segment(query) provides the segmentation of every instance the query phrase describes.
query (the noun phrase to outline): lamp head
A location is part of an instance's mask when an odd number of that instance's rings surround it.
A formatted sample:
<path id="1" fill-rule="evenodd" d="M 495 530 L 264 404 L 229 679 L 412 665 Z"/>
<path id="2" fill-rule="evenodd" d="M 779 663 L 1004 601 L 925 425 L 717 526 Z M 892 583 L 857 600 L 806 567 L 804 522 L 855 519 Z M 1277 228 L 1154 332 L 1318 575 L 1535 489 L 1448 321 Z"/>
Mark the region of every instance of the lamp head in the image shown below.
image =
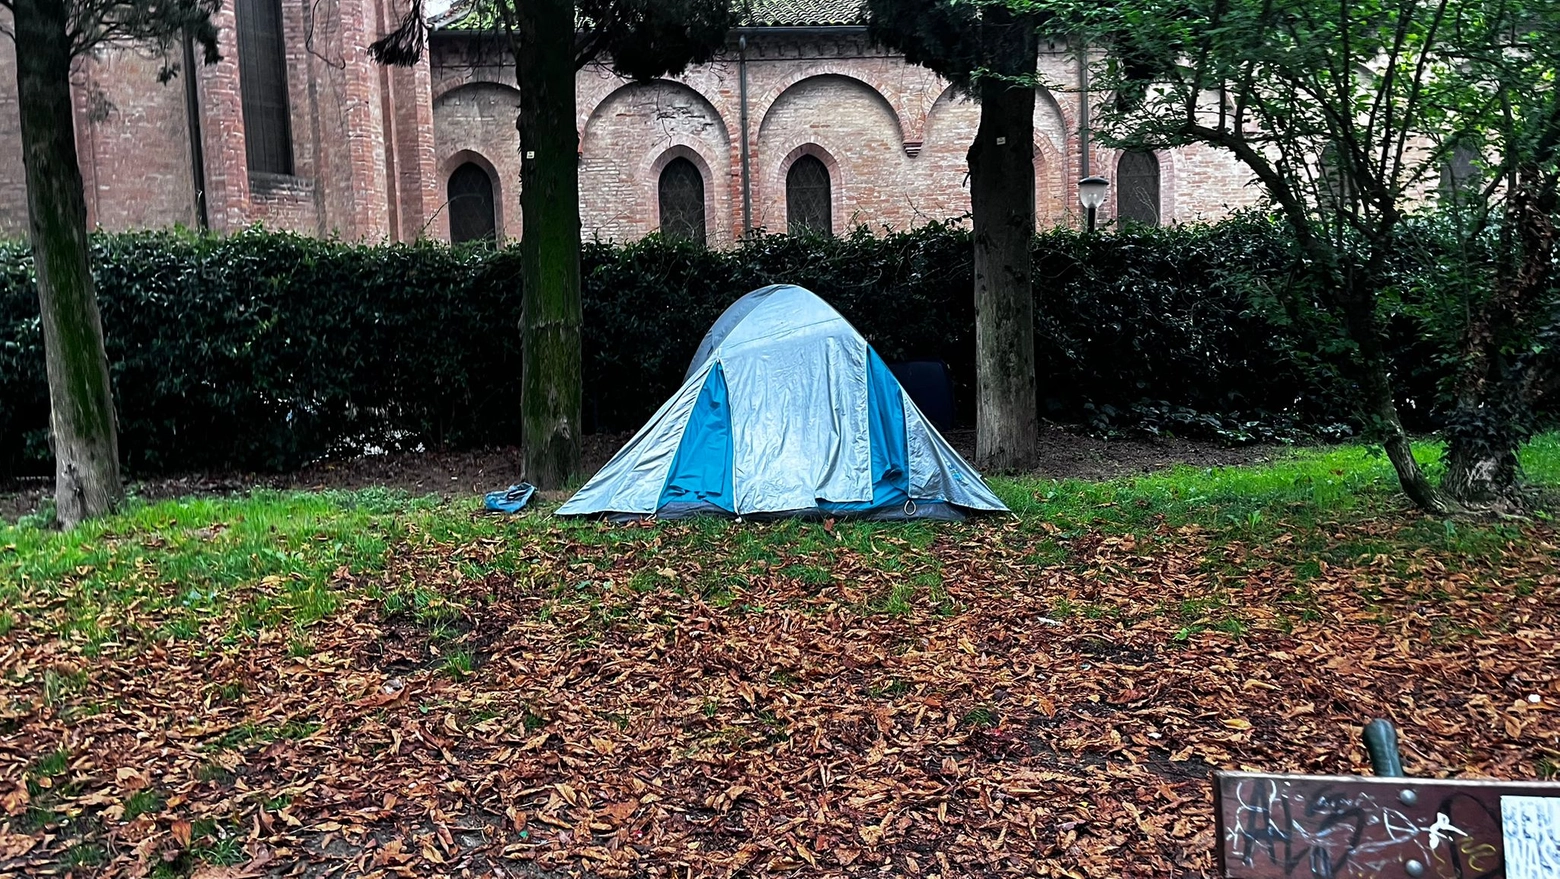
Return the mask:
<path id="1" fill-rule="evenodd" d="M 1097 176 L 1090 176 L 1079 181 L 1078 188 L 1080 203 L 1087 209 L 1096 209 L 1103 205 L 1109 185 L 1108 179 Z"/>

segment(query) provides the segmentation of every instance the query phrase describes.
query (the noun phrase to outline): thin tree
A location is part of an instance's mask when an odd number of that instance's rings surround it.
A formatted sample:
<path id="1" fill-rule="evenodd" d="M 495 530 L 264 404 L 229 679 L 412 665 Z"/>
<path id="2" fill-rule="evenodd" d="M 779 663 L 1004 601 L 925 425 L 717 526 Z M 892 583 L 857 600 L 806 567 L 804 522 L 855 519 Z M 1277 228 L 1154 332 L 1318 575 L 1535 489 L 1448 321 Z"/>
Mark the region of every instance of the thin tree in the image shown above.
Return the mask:
<path id="1" fill-rule="evenodd" d="M 135 44 L 160 50 L 166 60 L 176 39 L 194 39 L 203 46 L 206 63 L 218 61 L 215 30 L 210 21 L 218 0 L 0 0 L 0 6 L 10 13 L 10 34 L 15 40 L 20 123 L 29 213 L 29 231 L 34 257 L 51 403 L 51 439 L 56 462 L 56 517 L 66 529 L 112 509 L 122 496 L 115 413 L 100 317 L 91 270 L 84 189 L 76 150 L 70 75 L 74 61 L 107 44 Z M 168 60 L 161 71 L 164 83 L 178 71 Z"/>
<path id="2" fill-rule="evenodd" d="M 1101 4 L 1078 0 L 1041 0 L 1042 4 L 1109 51 L 1095 82 L 1116 95 L 1101 119 L 1105 140 L 1128 149 L 1206 144 L 1228 152 L 1251 172 L 1295 236 L 1305 288 L 1345 331 L 1367 433 L 1382 445 L 1408 498 L 1427 511 L 1446 514 L 1481 504 L 1510 485 L 1521 430 L 1510 430 L 1512 411 L 1493 419 L 1477 415 L 1463 421 L 1482 428 L 1452 433 L 1454 471 L 1442 485 L 1433 484 L 1414 455 L 1397 407 L 1391 362 L 1384 344 L 1384 300 L 1390 293 L 1390 263 L 1411 212 L 1423 206 L 1462 135 L 1500 116 L 1518 65 L 1508 64 L 1505 81 L 1482 82 L 1469 57 L 1513 57 L 1498 45 L 1518 0 L 1191 0 L 1175 4 L 1138 0 Z M 1458 409 L 1468 415 L 1505 399 L 1512 385 L 1494 350 L 1510 343 L 1521 316 L 1535 310 L 1536 288 L 1521 310 L 1484 310 L 1469 327 Z M 1527 66 L 1530 85 L 1552 96 L 1552 70 Z M 1475 454 L 1455 453 L 1457 443 L 1471 439 L 1495 445 Z"/>
<path id="3" fill-rule="evenodd" d="M 608 63 L 617 74 L 641 80 L 667 75 L 712 58 L 723 45 L 733 17 L 725 0 L 497 0 L 479 0 L 469 9 L 463 26 L 502 35 L 511 50 L 521 97 L 518 122 L 521 156 L 522 408 L 522 447 L 527 478 L 542 488 L 560 488 L 579 471 L 582 387 L 581 367 L 580 228 L 575 93 L 575 72 L 592 62 Z M 371 46 L 372 55 L 382 64 L 411 65 L 422 56 L 428 33 L 421 0 L 414 0 L 398 28 Z"/>
<path id="4" fill-rule="evenodd" d="M 1039 33 L 1049 16 L 1018 0 L 867 0 L 869 32 L 876 41 L 904 53 L 909 62 L 930 68 L 976 98 L 982 108 L 976 137 L 968 152 L 974 240 L 974 286 L 977 362 L 977 467 L 997 471 L 1029 470 L 1036 462 L 1038 430 L 1031 247 L 1035 229 L 1034 119 Z"/>
<path id="5" fill-rule="evenodd" d="M 1560 207 L 1560 96 L 1554 72 L 1560 69 L 1560 3 L 1555 0 L 1468 0 L 1477 26 L 1458 30 L 1447 48 L 1467 86 L 1464 100 L 1443 103 L 1445 119 L 1440 138 L 1453 150 L 1480 157 L 1464 181 L 1448 176 L 1446 191 L 1463 240 L 1461 269 L 1472 281 L 1457 310 L 1465 316 L 1447 426 L 1446 474 L 1441 485 L 1453 497 L 1473 506 L 1520 507 L 1518 451 L 1539 426 L 1538 411 L 1560 395 L 1560 273 L 1556 269 L 1556 220 Z M 1479 244 L 1494 237 L 1493 254 Z"/>

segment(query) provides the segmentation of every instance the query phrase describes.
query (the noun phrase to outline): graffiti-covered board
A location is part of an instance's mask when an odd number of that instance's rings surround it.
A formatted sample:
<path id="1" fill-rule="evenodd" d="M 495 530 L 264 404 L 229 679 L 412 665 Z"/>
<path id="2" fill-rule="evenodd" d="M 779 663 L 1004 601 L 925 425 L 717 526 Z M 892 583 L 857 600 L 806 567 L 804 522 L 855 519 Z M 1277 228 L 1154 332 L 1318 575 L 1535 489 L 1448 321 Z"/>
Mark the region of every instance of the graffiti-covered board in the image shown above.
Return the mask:
<path id="1" fill-rule="evenodd" d="M 1367 877 L 1457 879 L 1560 879 L 1560 784 L 1374 777 L 1301 776 L 1222 772 L 1214 776 L 1220 868 L 1228 879 L 1363 879 Z"/>

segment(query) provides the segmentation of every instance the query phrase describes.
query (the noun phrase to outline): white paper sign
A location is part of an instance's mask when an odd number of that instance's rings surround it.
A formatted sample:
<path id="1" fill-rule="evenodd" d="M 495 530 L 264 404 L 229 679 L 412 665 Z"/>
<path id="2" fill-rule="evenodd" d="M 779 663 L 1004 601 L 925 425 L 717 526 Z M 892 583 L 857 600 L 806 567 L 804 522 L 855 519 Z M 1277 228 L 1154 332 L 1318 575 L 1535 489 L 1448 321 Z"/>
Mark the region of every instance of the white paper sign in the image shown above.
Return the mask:
<path id="1" fill-rule="evenodd" d="M 1501 796 L 1501 806 L 1506 879 L 1553 879 L 1560 876 L 1560 797 Z"/>

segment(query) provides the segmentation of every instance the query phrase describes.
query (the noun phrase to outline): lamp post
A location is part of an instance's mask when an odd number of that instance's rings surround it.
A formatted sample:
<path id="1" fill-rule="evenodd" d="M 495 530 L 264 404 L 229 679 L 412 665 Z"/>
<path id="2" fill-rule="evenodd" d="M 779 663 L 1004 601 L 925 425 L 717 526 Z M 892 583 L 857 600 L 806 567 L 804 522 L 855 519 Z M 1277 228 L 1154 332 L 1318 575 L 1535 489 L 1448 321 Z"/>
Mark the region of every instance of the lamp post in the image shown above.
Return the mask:
<path id="1" fill-rule="evenodd" d="M 1079 181 L 1078 188 L 1080 202 L 1087 212 L 1088 223 L 1087 227 L 1089 232 L 1094 233 L 1096 226 L 1096 211 L 1104 203 L 1109 184 L 1105 178 L 1097 176 L 1088 176 Z"/>

